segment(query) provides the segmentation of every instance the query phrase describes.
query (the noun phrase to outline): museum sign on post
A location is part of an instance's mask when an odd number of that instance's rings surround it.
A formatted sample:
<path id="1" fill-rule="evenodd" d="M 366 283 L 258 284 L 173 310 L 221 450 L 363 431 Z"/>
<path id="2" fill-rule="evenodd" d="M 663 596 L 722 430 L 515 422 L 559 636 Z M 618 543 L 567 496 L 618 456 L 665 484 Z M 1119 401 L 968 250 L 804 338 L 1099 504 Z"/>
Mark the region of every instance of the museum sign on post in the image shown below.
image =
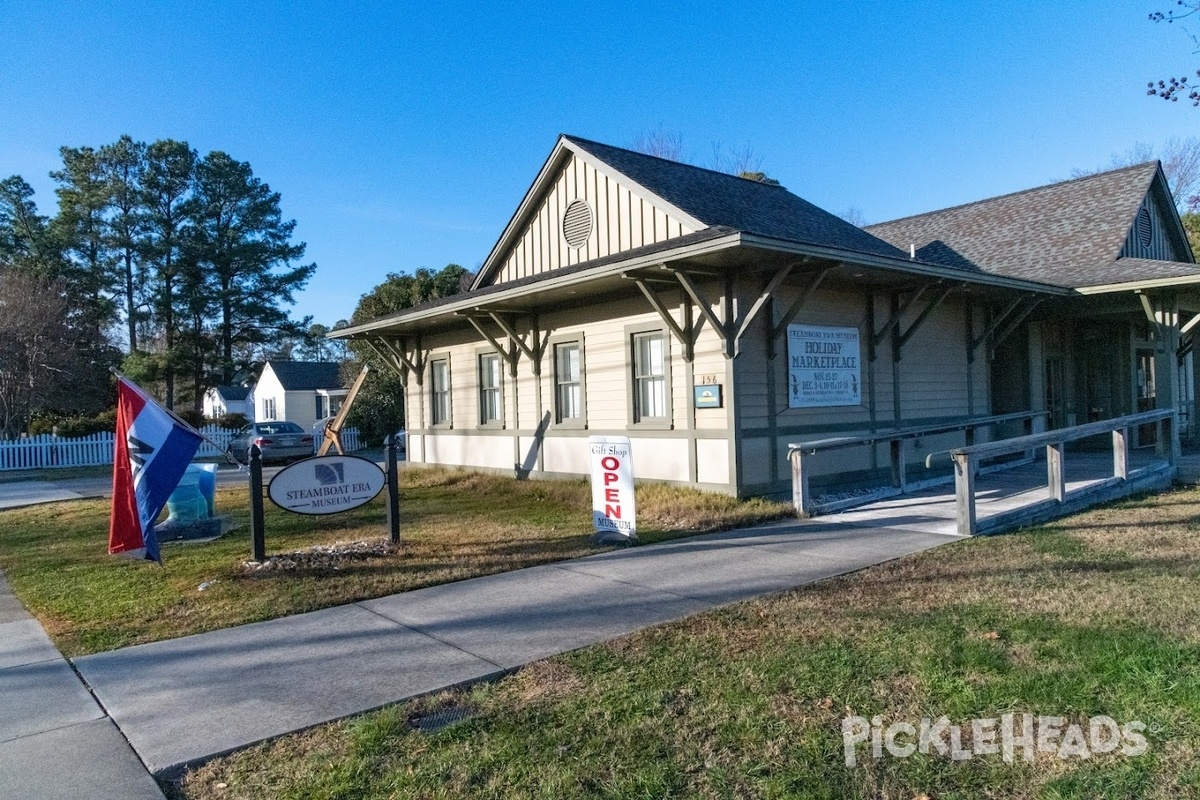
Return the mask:
<path id="1" fill-rule="evenodd" d="M 831 407 L 860 405 L 862 391 L 859 329 L 852 327 L 827 327 L 792 323 L 787 329 L 789 408 Z"/>

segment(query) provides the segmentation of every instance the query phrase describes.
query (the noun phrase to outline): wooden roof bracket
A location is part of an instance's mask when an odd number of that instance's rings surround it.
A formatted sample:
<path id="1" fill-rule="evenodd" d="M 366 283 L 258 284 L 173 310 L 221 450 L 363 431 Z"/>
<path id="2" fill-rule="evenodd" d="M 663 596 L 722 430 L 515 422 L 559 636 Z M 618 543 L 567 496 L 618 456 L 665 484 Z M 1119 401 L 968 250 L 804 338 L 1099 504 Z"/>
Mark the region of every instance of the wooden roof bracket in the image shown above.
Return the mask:
<path id="1" fill-rule="evenodd" d="M 381 345 L 369 338 L 365 338 L 361 340 L 366 343 L 368 347 L 378 355 L 383 362 L 399 377 L 402 386 L 407 388 L 408 376 L 410 372 L 407 366 L 401 363 L 397 363 L 389 353 L 385 352 Z"/>
<path id="2" fill-rule="evenodd" d="M 690 276 L 679 269 L 663 264 L 663 268 L 671 271 L 698 308 L 701 314 L 717 334 L 724 346 L 726 358 L 732 358 L 734 354 L 733 349 L 733 339 L 730 333 L 732 310 L 727 302 L 724 312 L 727 319 L 723 321 L 719 319 L 713 311 L 710 304 L 702 295 Z"/>
<path id="3" fill-rule="evenodd" d="M 1013 311 L 1017 309 L 1024 301 L 1025 297 L 1017 297 L 999 314 L 993 317 L 989 323 L 980 334 L 971 341 L 969 347 L 969 352 L 970 360 L 973 360 L 975 352 L 981 344 L 989 339 L 995 331 Z"/>
<path id="4" fill-rule="evenodd" d="M 540 375 L 544 346 L 536 329 L 523 336 L 516 332 L 515 325 L 511 320 L 507 320 L 498 312 L 476 307 L 470 311 L 456 312 L 456 316 L 466 319 L 479 334 L 484 337 L 508 364 L 511 375 L 515 378 L 521 352 L 528 356 L 534 376 Z M 498 326 L 508 342 L 508 347 L 503 346 L 497 337 L 485 329 L 481 321 L 490 320 Z M 532 337 L 532 345 L 525 340 Z"/>
<path id="5" fill-rule="evenodd" d="M 900 323 L 903 316 L 920 298 L 929 287 L 942 285 L 943 281 L 937 281 L 932 284 L 926 284 L 921 286 L 901 305 L 897 308 L 879 332 L 872 332 L 874 345 L 878 347 L 885 339 Z"/>
<path id="6" fill-rule="evenodd" d="M 1011 320 L 1007 322 L 1002 330 L 992 338 L 989 349 L 989 358 L 994 359 L 996 348 L 1016 330 L 1020 325 L 1044 299 L 1033 296 L 1029 296 L 1023 299 L 1024 307 L 1018 310 Z"/>
<path id="7" fill-rule="evenodd" d="M 824 280 L 834 267 L 830 266 L 820 270 L 813 279 L 785 311 L 777 324 L 773 324 L 768 344 L 768 356 L 773 359 L 775 355 L 775 343 L 786 331 L 797 315 L 813 296 Z"/>
<path id="8" fill-rule="evenodd" d="M 414 375 L 417 385 L 423 385 L 424 359 L 410 358 L 406 353 L 406 343 L 403 339 L 399 340 L 399 346 L 393 338 L 384 336 L 378 336 L 373 339 L 369 338 L 364 339 L 367 343 L 401 379 L 402 383 L 407 386 L 408 374 Z"/>
<path id="9" fill-rule="evenodd" d="M 945 300 L 952 291 L 963 286 L 962 282 L 946 285 L 937 296 L 933 298 L 925 308 L 911 324 L 905 330 L 901 331 L 897 327 L 898 333 L 896 341 L 895 354 L 896 359 L 899 360 L 902 354 L 902 349 L 922 325 Z"/>
<path id="10" fill-rule="evenodd" d="M 535 330 L 533 334 L 533 346 L 531 347 L 515 332 L 514 327 L 495 312 L 488 312 L 489 317 L 495 322 L 508 337 L 510 342 L 510 348 L 514 344 L 525 354 L 531 363 L 532 371 L 536 377 L 540 374 L 543 349 Z M 515 369 L 515 362 L 513 368 Z"/>
<path id="11" fill-rule="evenodd" d="M 807 258 L 785 266 L 774 273 L 743 318 L 733 338 L 733 357 L 736 358 L 740 353 L 740 344 L 742 337 L 761 312 L 763 308 L 767 307 L 768 302 L 794 268 L 805 263 Z"/>
<path id="12" fill-rule="evenodd" d="M 684 349 L 684 358 L 686 362 L 691 362 L 694 357 L 694 334 L 689 323 L 687 332 L 676 322 L 662 301 L 647 284 L 643 278 L 630 275 L 623 275 L 633 281 Z M 690 304 L 685 301 L 685 318 L 690 317 Z"/>
<path id="13" fill-rule="evenodd" d="M 1160 323 L 1149 297 L 1144 291 L 1138 290 L 1135 293 L 1140 302 L 1149 325 L 1150 338 L 1155 341 L 1159 341 L 1161 338 L 1159 327 Z"/>
<path id="14" fill-rule="evenodd" d="M 1195 336 L 1195 328 L 1200 322 L 1200 313 L 1197 313 L 1179 328 L 1179 345 L 1176 352 L 1177 358 L 1181 363 L 1186 355 L 1194 350 Z"/>
<path id="15" fill-rule="evenodd" d="M 1180 327 L 1179 334 L 1182 336 L 1190 334 L 1197 325 L 1200 324 L 1200 313 L 1197 313 L 1190 319 Z"/>
<path id="16" fill-rule="evenodd" d="M 991 355 L 994 357 L 996 347 L 1011 335 L 1042 301 L 1045 298 L 1030 297 L 1025 299 L 1025 305 L 1014 316 L 1012 320 L 1008 322 L 1002 330 L 994 336 L 991 345 Z"/>
<path id="17" fill-rule="evenodd" d="M 510 374 L 515 374 L 517 353 L 516 349 L 511 343 L 507 349 L 498 341 L 496 337 L 486 330 L 480 322 L 481 317 L 467 315 L 466 319 L 476 330 L 476 331 L 488 341 L 509 367 Z"/>

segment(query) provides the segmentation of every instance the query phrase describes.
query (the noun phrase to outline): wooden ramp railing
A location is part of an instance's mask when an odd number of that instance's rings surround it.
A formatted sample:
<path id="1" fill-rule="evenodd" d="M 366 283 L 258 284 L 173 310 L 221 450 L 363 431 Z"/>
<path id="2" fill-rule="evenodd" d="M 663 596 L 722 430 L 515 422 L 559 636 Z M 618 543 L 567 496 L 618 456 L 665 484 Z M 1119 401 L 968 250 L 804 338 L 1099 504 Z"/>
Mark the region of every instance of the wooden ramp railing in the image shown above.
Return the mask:
<path id="1" fill-rule="evenodd" d="M 842 510 L 929 486 L 952 482 L 953 476 L 910 482 L 907 476 L 907 462 L 906 443 L 931 436 L 962 432 L 967 446 L 974 443 L 976 431 L 1007 422 L 1023 422 L 1027 435 L 1043 428 L 1048 412 L 1027 412 L 968 418 L 947 423 L 886 430 L 863 436 L 837 437 L 790 444 L 788 453 L 792 471 L 793 503 L 798 515 L 807 517 Z M 891 470 L 891 484 L 848 498 L 818 503 L 810 489 L 811 462 L 807 459 L 821 452 L 858 447 L 873 447 L 887 443 Z"/>
<path id="2" fill-rule="evenodd" d="M 1176 412 L 1171 409 L 1161 409 L 1035 434 L 948 450 L 954 462 L 958 532 L 963 535 L 976 535 L 1040 522 L 1135 492 L 1168 485 L 1173 478 L 1178 448 L 1176 433 Z M 1046 448 L 1048 498 L 979 520 L 976 511 L 975 481 L 981 461 L 1041 447 Z M 1065 446 L 1068 442 L 1110 433 L 1113 438 L 1113 476 L 1068 492 L 1065 470 Z M 1129 469 L 1129 434 L 1131 429 L 1148 424 L 1156 425 L 1156 449 L 1159 459 L 1138 469 Z"/>

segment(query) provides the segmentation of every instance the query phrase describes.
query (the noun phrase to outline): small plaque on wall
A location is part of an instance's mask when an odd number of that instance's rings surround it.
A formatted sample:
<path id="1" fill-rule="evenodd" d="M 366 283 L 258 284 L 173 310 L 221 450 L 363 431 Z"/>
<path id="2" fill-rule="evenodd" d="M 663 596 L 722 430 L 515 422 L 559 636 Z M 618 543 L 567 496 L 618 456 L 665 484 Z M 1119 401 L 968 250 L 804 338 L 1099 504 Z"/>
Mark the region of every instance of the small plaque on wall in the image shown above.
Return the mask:
<path id="1" fill-rule="evenodd" d="M 694 387 L 694 408 L 722 408 L 722 385 L 718 384 L 711 385 L 699 385 Z"/>

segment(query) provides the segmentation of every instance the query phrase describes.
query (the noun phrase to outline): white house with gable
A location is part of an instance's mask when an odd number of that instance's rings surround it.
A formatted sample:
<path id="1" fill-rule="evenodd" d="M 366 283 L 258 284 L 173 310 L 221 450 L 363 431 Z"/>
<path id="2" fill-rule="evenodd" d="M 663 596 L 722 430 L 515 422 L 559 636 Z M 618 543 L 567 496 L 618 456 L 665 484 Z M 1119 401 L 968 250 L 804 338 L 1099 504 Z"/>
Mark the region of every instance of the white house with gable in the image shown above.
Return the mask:
<path id="1" fill-rule="evenodd" d="M 334 362 L 267 361 L 253 391 L 254 405 L 254 419 L 261 421 L 284 420 L 297 423 L 307 431 L 317 420 L 337 413 L 348 393 L 339 375 L 340 364 Z"/>

